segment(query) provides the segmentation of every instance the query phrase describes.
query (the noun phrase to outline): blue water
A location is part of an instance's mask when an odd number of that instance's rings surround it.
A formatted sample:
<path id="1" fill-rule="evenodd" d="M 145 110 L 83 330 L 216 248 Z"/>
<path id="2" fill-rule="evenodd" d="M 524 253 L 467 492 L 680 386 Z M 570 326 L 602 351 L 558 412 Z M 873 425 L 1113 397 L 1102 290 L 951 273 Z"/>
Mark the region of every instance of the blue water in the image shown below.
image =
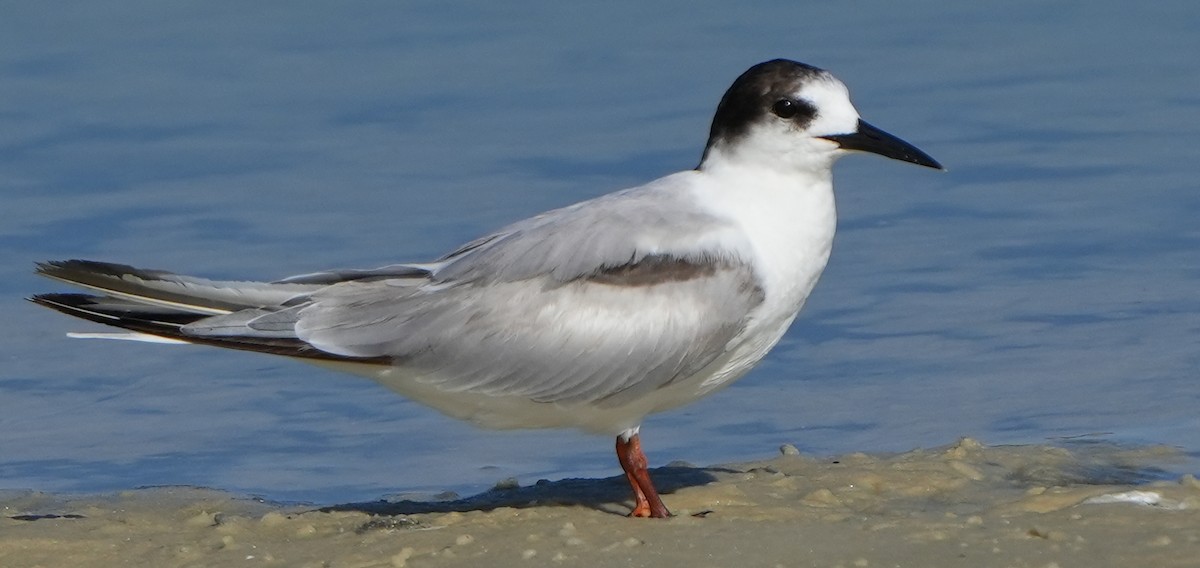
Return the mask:
<path id="1" fill-rule="evenodd" d="M 1200 467 L 1200 111 L 1199 4 L 1181 0 L 1133 6 L 1122 2 L 895 3 L 679 2 L 514 7 L 495 3 L 77 3 L 71 9 L 39 3 L 10 4 L 0 20 L 0 345 L 0 488 L 93 492 L 148 485 L 195 484 L 286 499 L 334 503 L 410 491 L 476 491 L 510 475 L 522 480 L 615 474 L 610 439 L 569 432 L 486 432 L 452 421 L 365 381 L 275 358 L 201 348 L 70 340 L 65 331 L 97 329 L 23 302 L 24 295 L 64 288 L 31 275 L 34 260 L 84 257 L 221 278 L 272 278 L 330 267 L 362 267 L 430 258 L 504 223 L 695 165 L 717 100 L 733 78 L 752 63 L 782 55 L 828 68 L 849 84 L 864 118 L 920 146 L 950 167 L 944 174 L 874 157 L 849 157 L 837 165 L 840 229 L 831 264 L 797 324 L 758 370 L 722 393 L 645 423 L 642 436 L 653 464 L 679 460 L 705 464 L 769 456 L 785 441 L 815 454 L 908 450 L 975 436 L 988 443 L 1040 443 L 1072 435 L 1124 444 L 1168 444 L 1193 458 L 1172 466 L 1187 472 Z"/>

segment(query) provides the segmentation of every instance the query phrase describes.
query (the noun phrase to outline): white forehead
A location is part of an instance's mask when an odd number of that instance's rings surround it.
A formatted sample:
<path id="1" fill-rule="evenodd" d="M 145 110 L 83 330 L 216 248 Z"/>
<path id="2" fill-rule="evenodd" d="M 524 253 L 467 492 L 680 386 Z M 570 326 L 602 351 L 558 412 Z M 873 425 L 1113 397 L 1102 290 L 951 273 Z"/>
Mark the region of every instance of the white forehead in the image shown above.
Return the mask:
<path id="1" fill-rule="evenodd" d="M 808 126 L 807 131 L 814 136 L 852 133 L 857 130 L 859 115 L 850 100 L 848 89 L 841 81 L 826 73 L 804 83 L 794 95 L 798 98 L 806 100 L 813 104 L 817 110 L 817 116 Z"/>

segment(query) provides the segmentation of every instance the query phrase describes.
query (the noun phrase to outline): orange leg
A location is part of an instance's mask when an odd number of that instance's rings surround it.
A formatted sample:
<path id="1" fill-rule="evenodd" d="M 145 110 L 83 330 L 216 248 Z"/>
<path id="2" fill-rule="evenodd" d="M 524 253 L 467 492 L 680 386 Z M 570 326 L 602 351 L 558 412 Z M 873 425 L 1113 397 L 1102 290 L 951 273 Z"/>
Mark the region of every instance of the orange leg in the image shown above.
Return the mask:
<path id="1" fill-rule="evenodd" d="M 648 461 L 640 446 L 639 436 L 635 433 L 626 441 L 621 435 L 616 438 L 616 451 L 618 459 L 632 487 L 635 499 L 635 506 L 629 516 L 638 517 L 666 518 L 672 516 L 660 498 L 647 471 Z"/>

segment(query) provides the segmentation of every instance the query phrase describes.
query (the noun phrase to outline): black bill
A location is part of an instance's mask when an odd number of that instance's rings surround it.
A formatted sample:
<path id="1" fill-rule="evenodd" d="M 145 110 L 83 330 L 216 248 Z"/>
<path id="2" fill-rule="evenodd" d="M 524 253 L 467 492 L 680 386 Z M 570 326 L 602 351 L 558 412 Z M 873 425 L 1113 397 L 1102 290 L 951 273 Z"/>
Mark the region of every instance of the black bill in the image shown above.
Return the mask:
<path id="1" fill-rule="evenodd" d="M 878 154 L 887 157 L 941 170 L 943 166 L 933 158 L 913 145 L 878 128 L 860 119 L 857 126 L 857 131 L 853 133 L 826 136 L 822 137 L 835 142 L 842 148 L 850 150 L 856 150 Z"/>

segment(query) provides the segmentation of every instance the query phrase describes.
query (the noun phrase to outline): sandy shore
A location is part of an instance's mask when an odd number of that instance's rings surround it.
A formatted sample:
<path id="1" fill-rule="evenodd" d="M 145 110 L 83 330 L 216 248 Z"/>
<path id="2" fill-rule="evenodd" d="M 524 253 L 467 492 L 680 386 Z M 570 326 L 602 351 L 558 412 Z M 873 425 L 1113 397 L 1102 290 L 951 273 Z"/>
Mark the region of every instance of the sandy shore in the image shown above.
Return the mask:
<path id="1" fill-rule="evenodd" d="M 834 458 L 804 457 L 788 447 L 770 461 L 700 468 L 678 463 L 652 471 L 676 517 L 668 520 L 626 519 L 628 487 L 622 477 L 544 482 L 525 487 L 505 484 L 467 499 L 360 503 L 321 508 L 273 504 L 212 490 L 189 488 L 142 489 L 109 496 L 67 497 L 33 492 L 0 492 L 0 566 L 298 566 L 305 567 L 440 566 L 691 566 L 952 567 L 1200 566 L 1200 482 L 1190 475 L 1164 481 L 1145 481 L 1147 467 L 1170 458 L 1170 451 L 1153 448 L 1129 451 L 1106 448 L 1071 451 L 1045 446 L 985 447 L 970 439 L 951 446 L 890 456 L 851 455 Z"/>

